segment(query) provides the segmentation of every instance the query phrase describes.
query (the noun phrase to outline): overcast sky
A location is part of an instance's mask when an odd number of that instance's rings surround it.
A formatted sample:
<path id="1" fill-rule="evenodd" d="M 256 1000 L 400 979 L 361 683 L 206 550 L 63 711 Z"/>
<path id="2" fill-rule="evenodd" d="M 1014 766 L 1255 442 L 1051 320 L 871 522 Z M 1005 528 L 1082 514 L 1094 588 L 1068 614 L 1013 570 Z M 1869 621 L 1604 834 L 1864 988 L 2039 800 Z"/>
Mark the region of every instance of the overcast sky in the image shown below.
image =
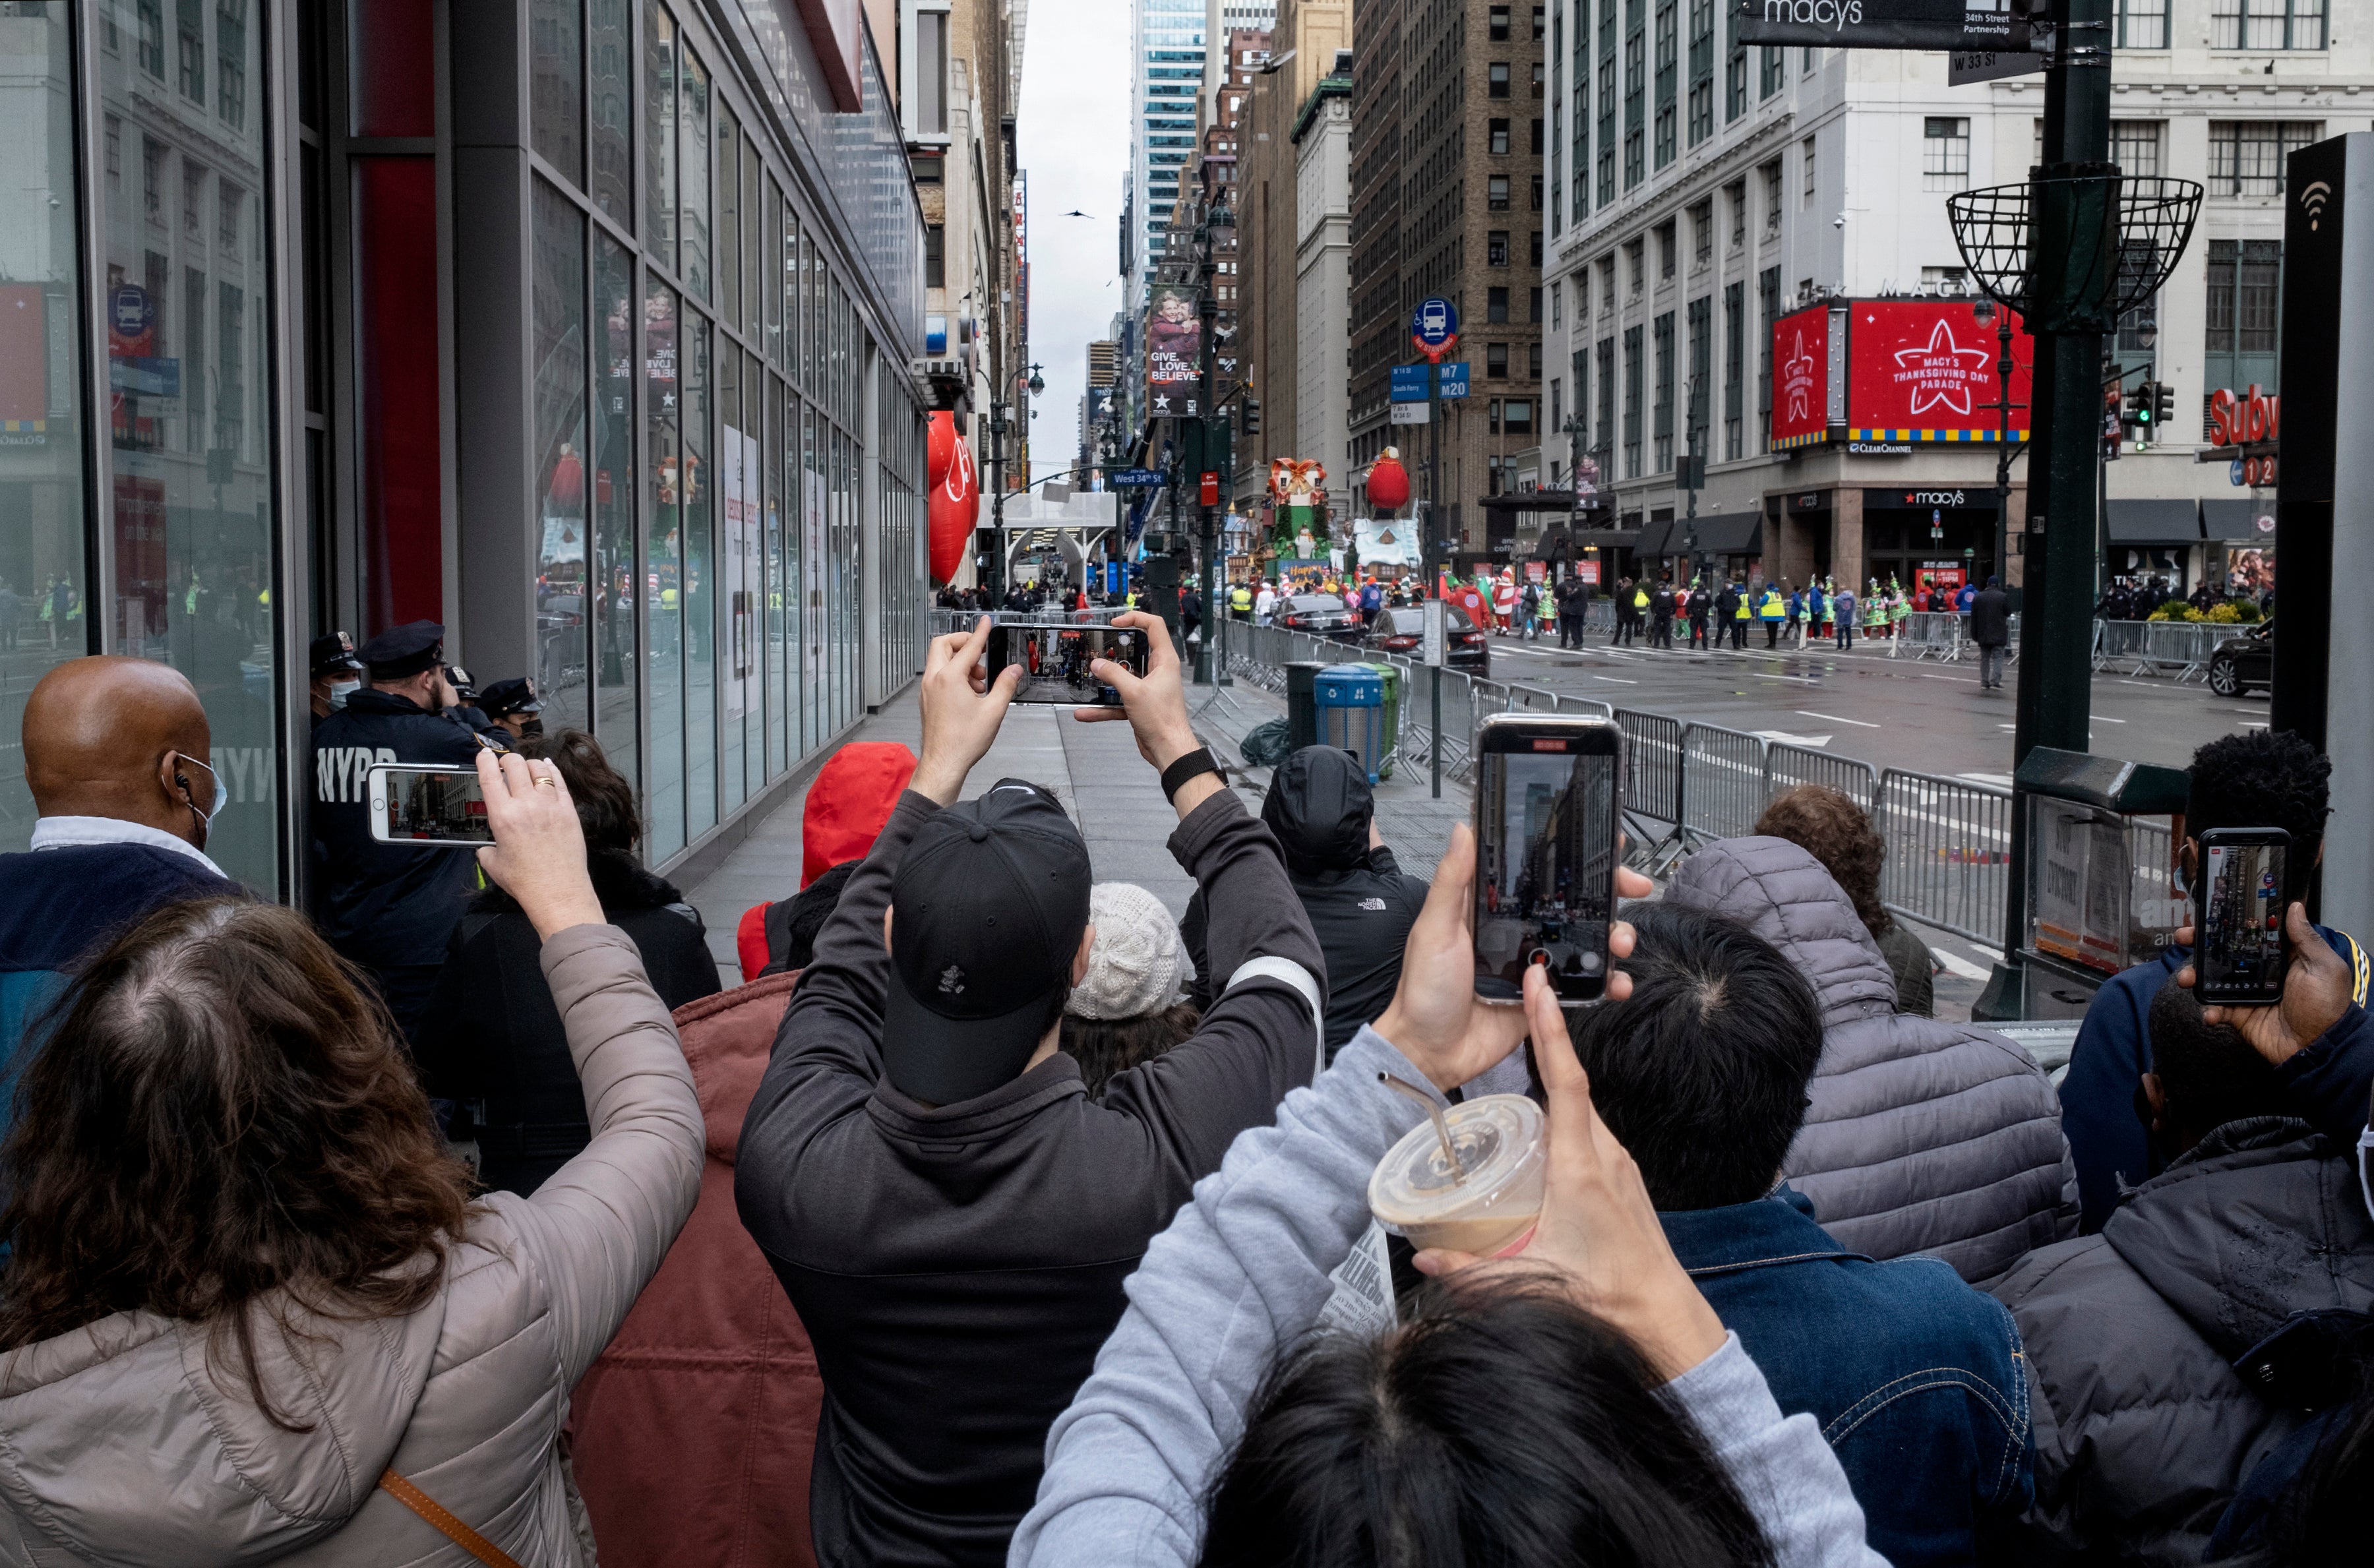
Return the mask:
<path id="1" fill-rule="evenodd" d="M 1105 335 L 1124 290 L 1117 275 L 1119 208 L 1129 159 L 1130 6 L 1125 0 L 1029 0 L 1023 80 L 1017 117 L 1020 163 L 1028 177 L 1029 263 L 1031 266 L 1029 347 L 1046 382 L 1032 433 L 1032 479 L 1068 466 L 1077 453 L 1079 401 L 1086 382 L 1086 345 Z M 1076 208 L 1086 218 L 1062 216 Z"/>

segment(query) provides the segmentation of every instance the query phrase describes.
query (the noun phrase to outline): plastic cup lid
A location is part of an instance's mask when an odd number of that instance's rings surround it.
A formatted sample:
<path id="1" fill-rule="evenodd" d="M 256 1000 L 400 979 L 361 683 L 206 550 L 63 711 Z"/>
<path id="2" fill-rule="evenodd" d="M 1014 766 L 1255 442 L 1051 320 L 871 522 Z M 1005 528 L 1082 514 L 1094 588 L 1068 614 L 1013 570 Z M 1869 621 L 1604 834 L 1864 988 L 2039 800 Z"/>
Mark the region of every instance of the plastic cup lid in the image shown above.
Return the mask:
<path id="1" fill-rule="evenodd" d="M 1412 1129 L 1388 1152 L 1372 1175 L 1369 1193 L 1371 1211 L 1390 1226 L 1421 1225 L 1493 1208 L 1494 1199 L 1545 1160 L 1545 1120 L 1541 1107 L 1524 1094 L 1494 1094 L 1451 1106 L 1446 1115 L 1460 1169 L 1455 1178 L 1431 1119 Z"/>

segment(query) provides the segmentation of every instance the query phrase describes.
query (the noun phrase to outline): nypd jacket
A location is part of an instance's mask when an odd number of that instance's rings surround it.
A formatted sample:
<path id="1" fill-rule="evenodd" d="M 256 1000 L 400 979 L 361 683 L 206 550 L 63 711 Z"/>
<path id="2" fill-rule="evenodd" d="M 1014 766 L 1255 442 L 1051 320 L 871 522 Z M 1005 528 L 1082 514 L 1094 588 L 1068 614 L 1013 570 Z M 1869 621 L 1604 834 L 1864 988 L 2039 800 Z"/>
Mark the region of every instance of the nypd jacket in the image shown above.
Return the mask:
<path id="1" fill-rule="evenodd" d="M 1099 1100 L 1087 1098 L 1076 1064 L 1061 1052 L 985 1095 L 934 1108 L 910 1099 L 884 1078 L 880 1047 L 887 987 L 894 983 L 882 930 L 894 873 L 916 831 L 939 807 L 909 790 L 842 895 L 788 1008 L 738 1142 L 736 1207 L 811 1337 L 825 1391 L 809 1493 L 817 1562 L 825 1567 L 1004 1564 L 1011 1533 L 1034 1499 L 1048 1427 L 1072 1398 L 1126 1305 L 1122 1285 L 1200 1178 L 1216 1169 L 1238 1132 L 1269 1125 L 1287 1092 L 1312 1082 L 1317 1045 L 1311 1002 L 1279 980 L 1250 979 L 1227 990 L 1186 1043 L 1111 1080 Z M 1270 833 L 1224 790 L 1191 813 L 1168 841 L 1213 910 L 1206 947 L 1216 973 L 1228 975 L 1255 955 L 1286 958 L 1316 980 L 1324 964 Z"/>
<path id="2" fill-rule="evenodd" d="M 313 768 L 312 841 L 322 888 L 316 918 L 327 939 L 347 957 L 369 966 L 435 966 L 443 960 L 449 936 L 478 884 L 475 855 L 464 851 L 417 848 L 374 841 L 370 829 L 367 780 L 370 767 L 381 764 L 471 765 L 481 747 L 472 730 L 456 720 L 428 712 L 400 695 L 366 688 L 353 693 L 344 706 L 312 729 Z"/>

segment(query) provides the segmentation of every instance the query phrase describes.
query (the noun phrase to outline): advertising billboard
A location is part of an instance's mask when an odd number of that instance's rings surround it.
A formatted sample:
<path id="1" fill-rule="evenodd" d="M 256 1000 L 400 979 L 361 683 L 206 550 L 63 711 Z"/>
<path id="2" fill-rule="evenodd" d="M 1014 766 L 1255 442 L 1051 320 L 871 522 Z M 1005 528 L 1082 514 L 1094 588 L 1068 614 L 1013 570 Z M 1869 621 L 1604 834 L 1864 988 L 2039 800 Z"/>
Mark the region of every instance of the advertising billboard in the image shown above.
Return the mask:
<path id="1" fill-rule="evenodd" d="M 1851 373 L 1848 399 L 1849 441 L 1859 446 L 1946 442 L 1992 442 L 1999 438 L 1999 415 L 1992 408 L 2002 384 L 1996 369 L 2000 343 L 1997 323 L 1978 322 L 1973 300 L 1910 298 L 1853 301 L 1850 327 Z M 2027 404 L 2034 345 L 2015 315 L 2009 402 Z M 2010 426 L 2015 439 L 2026 437 L 2028 414 L 2023 405 L 2011 410 Z"/>
<path id="2" fill-rule="evenodd" d="M 1149 312 L 1146 340 L 1150 409 L 1159 415 L 1187 412 L 1180 398 L 1192 397 L 1200 377 L 1201 328 L 1192 290 L 1176 287 L 1157 287 Z"/>
<path id="3" fill-rule="evenodd" d="M 2004 52 L 2027 51 L 2030 46 L 2030 26 L 2026 14 L 2016 15 L 2012 0 L 1734 0 L 1735 37 L 1741 42 L 1857 48 Z"/>
<path id="4" fill-rule="evenodd" d="M 1830 400 L 1830 309 L 1825 303 L 1776 319 L 1773 327 L 1772 443 L 1775 450 L 1786 451 L 1828 439 Z"/>

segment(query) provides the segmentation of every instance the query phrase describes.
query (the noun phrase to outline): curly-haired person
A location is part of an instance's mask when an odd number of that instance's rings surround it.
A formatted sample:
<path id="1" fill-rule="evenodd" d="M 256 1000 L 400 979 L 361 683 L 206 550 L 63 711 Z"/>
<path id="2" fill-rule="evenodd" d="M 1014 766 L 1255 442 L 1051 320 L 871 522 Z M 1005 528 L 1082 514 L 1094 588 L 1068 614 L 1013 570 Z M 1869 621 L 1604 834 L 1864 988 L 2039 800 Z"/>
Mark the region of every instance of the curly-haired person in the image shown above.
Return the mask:
<path id="1" fill-rule="evenodd" d="M 2127 1192 L 2164 1167 L 2135 1109 L 2139 1084 L 2155 1067 L 2149 1020 L 2150 1001 L 2168 978 L 2191 964 L 2191 949 L 2171 943 L 2160 955 L 2104 982 L 2087 1009 L 2060 1094 L 2065 1133 L 2076 1163 L 2084 1233 L 2098 1232 Z M 2200 836 L 2215 828 L 2274 827 L 2287 831 L 2291 845 L 2283 895 L 2286 907 L 2302 899 L 2321 853 L 2331 778 L 2331 762 L 2297 733 L 2260 730 L 2228 735 L 2203 745 L 2193 756 L 2177 871 L 2199 909 Z M 2363 1127 L 2374 1072 L 2374 1032 L 2364 1028 L 2369 961 L 2358 943 L 2343 931 L 2317 925 L 2314 930 L 2347 966 L 2348 1001 L 2338 1016 L 2299 1034 L 2275 1059 L 2280 1076 L 2303 1099 L 2300 1113 L 2350 1143 Z M 2290 1013 L 2310 999 L 2287 996 L 2285 1008 L 2251 1011 Z M 2327 1107 L 2331 1115 L 2311 1115 L 2312 1106 Z"/>
<path id="2" fill-rule="evenodd" d="M 1898 1012 L 1933 1018 L 1935 959 L 1922 939 L 1890 915 L 1881 901 L 1878 883 L 1886 844 L 1865 813 L 1839 790 L 1818 785 L 1803 785 L 1785 791 L 1769 805 L 1753 830 L 1757 835 L 1784 838 L 1806 849 L 1830 874 L 1851 901 L 1856 914 L 1879 946 L 1895 980 Z"/>

